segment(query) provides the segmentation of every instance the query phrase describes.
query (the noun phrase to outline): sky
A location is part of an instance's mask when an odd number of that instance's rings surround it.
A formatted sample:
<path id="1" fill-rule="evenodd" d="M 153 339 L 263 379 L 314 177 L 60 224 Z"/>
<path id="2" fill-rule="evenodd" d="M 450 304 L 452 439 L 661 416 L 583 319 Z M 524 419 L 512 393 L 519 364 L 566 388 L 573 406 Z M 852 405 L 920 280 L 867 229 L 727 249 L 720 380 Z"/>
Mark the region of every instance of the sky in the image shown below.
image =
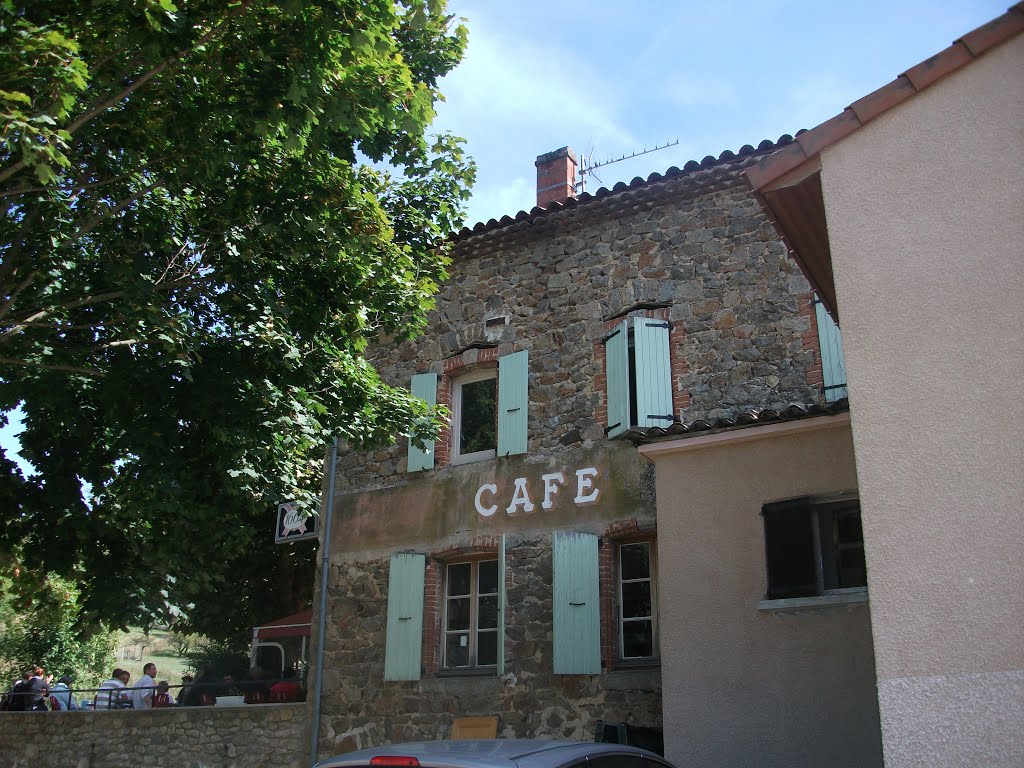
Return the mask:
<path id="1" fill-rule="evenodd" d="M 973 29 L 1006 12 L 1011 0 L 856 1 L 826 0 L 675 0 L 448 0 L 449 12 L 465 19 L 470 41 L 463 63 L 440 84 L 447 101 L 439 107 L 435 126 L 465 138 L 479 171 L 466 222 L 471 225 L 535 207 L 536 156 L 566 146 L 598 163 L 678 140 L 675 146 L 599 169 L 586 188 L 588 192 L 721 153 L 817 125 Z"/>
<path id="2" fill-rule="evenodd" d="M 447 101 L 439 106 L 435 128 L 462 136 L 478 166 L 477 182 L 467 211 L 467 225 L 531 209 L 535 204 L 535 157 L 566 145 L 595 164 L 676 141 L 674 146 L 598 169 L 586 188 L 588 192 L 721 153 L 817 125 L 973 29 L 1005 12 L 1012 0 L 889 0 L 552 0 L 448 0 L 448 11 L 463 19 L 470 32 L 467 53 L 461 65 L 440 84 Z M 0 432 L 0 446 L 15 452 L 20 425 L 16 416 Z"/>

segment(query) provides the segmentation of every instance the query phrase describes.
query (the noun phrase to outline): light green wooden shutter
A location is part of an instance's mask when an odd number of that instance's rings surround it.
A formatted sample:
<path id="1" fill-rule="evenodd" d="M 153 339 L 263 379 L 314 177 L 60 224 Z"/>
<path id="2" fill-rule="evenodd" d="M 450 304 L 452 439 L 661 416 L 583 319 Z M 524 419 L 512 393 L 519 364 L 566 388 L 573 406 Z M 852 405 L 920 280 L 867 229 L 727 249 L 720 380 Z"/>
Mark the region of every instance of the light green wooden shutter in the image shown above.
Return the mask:
<path id="1" fill-rule="evenodd" d="M 815 296 L 815 305 L 825 396 L 826 402 L 832 402 L 847 397 L 846 375 L 840 330 L 826 310 L 823 303 Z"/>
<path id="2" fill-rule="evenodd" d="M 669 324 L 665 321 L 643 318 L 634 318 L 634 351 L 636 370 L 637 426 L 642 428 L 659 426 L 669 427 L 673 420 L 669 342 Z"/>
<path id="3" fill-rule="evenodd" d="M 608 426 L 606 430 L 608 437 L 614 437 L 627 431 L 630 426 L 629 360 L 628 347 L 628 321 L 623 321 L 605 338 L 607 413 Z"/>
<path id="4" fill-rule="evenodd" d="M 553 532 L 553 600 L 554 674 L 601 674 L 598 550 L 598 539 L 595 535 L 572 532 Z"/>
<path id="5" fill-rule="evenodd" d="M 420 675 L 422 652 L 425 558 L 423 554 L 394 554 L 391 558 L 390 567 L 386 631 L 385 680 L 419 680 Z"/>
<path id="6" fill-rule="evenodd" d="M 497 645 L 497 676 L 501 677 L 504 673 L 504 651 L 506 604 L 505 555 L 505 534 L 501 536 L 498 554 L 498 619 L 497 624 L 498 628 Z"/>
<path id="7" fill-rule="evenodd" d="M 524 350 L 499 358 L 498 385 L 498 423 L 497 456 L 525 454 L 527 450 L 528 405 L 528 351 Z"/>
<path id="8" fill-rule="evenodd" d="M 422 399 L 432 406 L 436 404 L 437 383 L 438 377 L 436 373 L 415 374 L 411 381 L 411 392 L 413 396 Z M 408 472 L 430 469 L 434 468 L 434 441 L 427 441 L 422 449 L 415 447 L 410 437 L 408 453 Z"/>

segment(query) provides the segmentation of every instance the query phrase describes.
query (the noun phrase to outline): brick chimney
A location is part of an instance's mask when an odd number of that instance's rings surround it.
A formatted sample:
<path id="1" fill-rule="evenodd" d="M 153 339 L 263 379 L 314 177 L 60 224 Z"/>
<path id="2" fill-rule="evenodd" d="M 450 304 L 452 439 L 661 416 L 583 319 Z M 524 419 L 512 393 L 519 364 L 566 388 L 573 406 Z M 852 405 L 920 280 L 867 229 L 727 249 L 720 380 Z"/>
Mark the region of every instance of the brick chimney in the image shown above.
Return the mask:
<path id="1" fill-rule="evenodd" d="M 576 169 L 578 164 L 576 156 L 570 148 L 566 146 L 554 151 L 538 156 L 535 163 L 537 170 L 537 206 L 543 208 L 554 202 L 562 203 L 571 198 L 575 198 Z"/>

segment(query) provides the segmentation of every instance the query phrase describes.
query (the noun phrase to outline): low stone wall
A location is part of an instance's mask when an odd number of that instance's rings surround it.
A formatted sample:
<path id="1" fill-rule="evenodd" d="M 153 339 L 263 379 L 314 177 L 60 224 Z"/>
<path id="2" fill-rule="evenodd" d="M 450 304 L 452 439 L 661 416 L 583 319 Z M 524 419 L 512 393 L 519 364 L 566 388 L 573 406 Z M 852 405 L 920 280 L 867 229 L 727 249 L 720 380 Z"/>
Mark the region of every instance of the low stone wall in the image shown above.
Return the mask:
<path id="1" fill-rule="evenodd" d="M 146 711 L 121 711 L 99 712 L 81 711 L 36 713 L 0 712 L 0 768 L 129 768 L 134 765 L 152 768 L 306 768 L 304 756 L 307 751 L 306 704 L 297 703 L 252 706 L 171 708 Z"/>

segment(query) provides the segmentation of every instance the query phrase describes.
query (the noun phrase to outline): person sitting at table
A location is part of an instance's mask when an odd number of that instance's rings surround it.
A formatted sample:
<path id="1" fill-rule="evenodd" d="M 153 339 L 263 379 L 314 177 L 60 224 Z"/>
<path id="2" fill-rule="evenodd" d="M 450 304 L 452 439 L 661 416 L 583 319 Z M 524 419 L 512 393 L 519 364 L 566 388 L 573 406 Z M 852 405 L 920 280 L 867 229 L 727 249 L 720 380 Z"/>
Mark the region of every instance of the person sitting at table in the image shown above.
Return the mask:
<path id="1" fill-rule="evenodd" d="M 270 701 L 275 703 L 290 702 L 298 701 L 301 695 L 301 687 L 297 680 L 297 674 L 294 667 L 288 667 L 284 672 L 284 678 L 273 685 L 270 689 Z"/>

